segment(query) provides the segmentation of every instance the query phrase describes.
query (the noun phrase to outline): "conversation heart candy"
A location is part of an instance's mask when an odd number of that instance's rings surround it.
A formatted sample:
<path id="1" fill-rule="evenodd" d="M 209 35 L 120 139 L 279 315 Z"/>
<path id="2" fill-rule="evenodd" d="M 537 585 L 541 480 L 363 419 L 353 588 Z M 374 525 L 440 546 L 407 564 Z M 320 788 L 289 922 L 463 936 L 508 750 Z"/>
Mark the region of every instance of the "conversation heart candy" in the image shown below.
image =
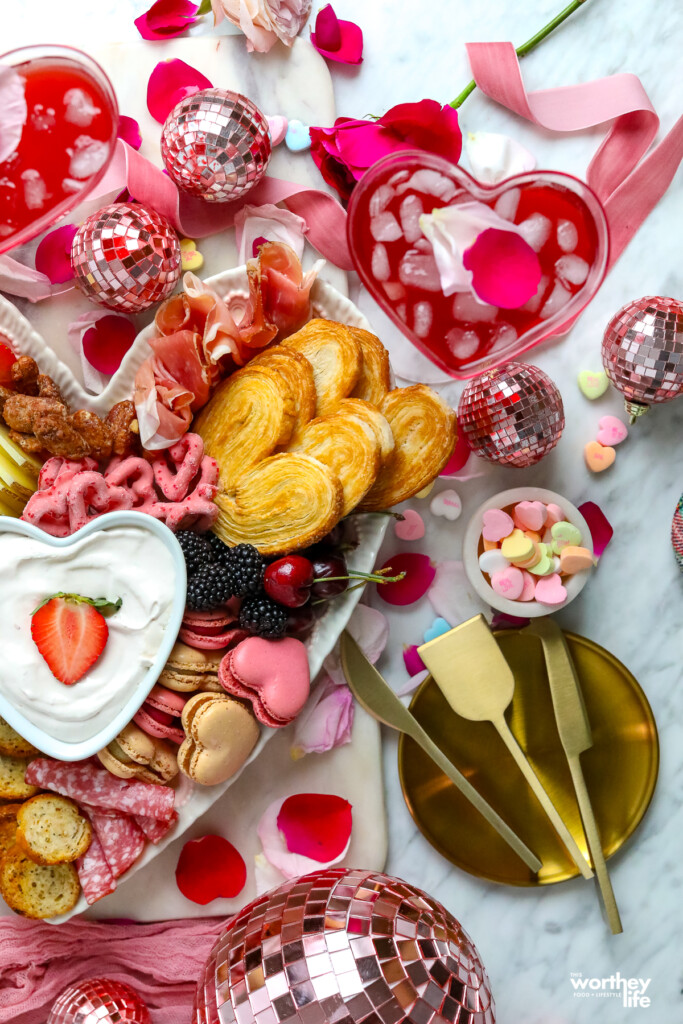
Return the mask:
<path id="1" fill-rule="evenodd" d="M 509 567 L 500 571 L 493 573 L 491 580 L 491 586 L 495 593 L 510 600 L 517 600 L 523 592 L 524 586 L 524 577 L 522 571 L 510 565 Z"/>
<path id="2" fill-rule="evenodd" d="M 561 578 L 558 574 L 554 573 L 548 576 L 539 578 L 536 584 L 535 591 L 535 600 L 540 603 L 553 606 L 562 604 L 567 598 L 567 591 L 562 583 Z"/>
<path id="3" fill-rule="evenodd" d="M 429 628 L 425 632 L 423 636 L 424 642 L 427 643 L 451 630 L 451 626 L 447 621 L 441 617 L 437 617 Z"/>
<path id="4" fill-rule="evenodd" d="M 191 239 L 184 238 L 180 240 L 181 260 L 182 268 L 183 272 L 199 270 L 203 265 L 204 261 L 203 255 L 196 249 L 196 242 Z"/>
<path id="5" fill-rule="evenodd" d="M 512 534 L 514 527 L 513 519 L 506 513 L 499 509 L 489 509 L 483 513 L 483 522 L 482 535 L 485 540 L 494 541 L 500 541 Z"/>
<path id="6" fill-rule="evenodd" d="M 569 574 L 573 574 L 582 570 L 592 568 L 594 564 L 594 560 L 591 553 L 588 549 L 578 546 L 568 545 L 560 551 L 560 568 L 562 572 Z"/>
<path id="7" fill-rule="evenodd" d="M 504 556 L 499 548 L 495 548 L 484 552 L 480 555 L 478 564 L 481 571 L 491 576 L 495 572 L 501 571 L 510 566 L 509 560 Z"/>
<path id="8" fill-rule="evenodd" d="M 292 152 L 298 152 L 310 149 L 311 143 L 309 128 L 303 124 L 300 120 L 295 119 L 289 120 L 285 138 L 285 146 Z"/>
<path id="9" fill-rule="evenodd" d="M 564 521 L 566 517 L 562 508 L 558 505 L 550 502 L 546 507 L 547 515 L 546 528 L 550 528 L 554 523 Z"/>
<path id="10" fill-rule="evenodd" d="M 577 546 L 581 545 L 582 539 L 581 531 L 577 527 L 567 522 L 555 523 L 551 529 L 551 534 L 553 542 L 552 549 L 554 553 L 560 554 L 562 549 L 569 545 Z"/>
<path id="11" fill-rule="evenodd" d="M 274 147 L 281 143 L 285 138 L 288 125 L 288 119 L 282 115 L 267 116 L 268 125 L 271 138 L 271 145 Z"/>
<path id="12" fill-rule="evenodd" d="M 443 517 L 450 521 L 454 521 L 458 519 L 462 511 L 462 502 L 459 496 L 455 490 L 449 489 L 440 493 L 433 498 L 430 504 L 430 511 L 436 516 Z"/>
<path id="13" fill-rule="evenodd" d="M 518 600 L 523 602 L 527 602 L 533 600 L 535 596 L 536 580 L 529 572 L 523 570 L 523 588 Z"/>
<path id="14" fill-rule="evenodd" d="M 538 542 L 532 541 L 533 547 L 532 555 L 525 559 L 516 559 L 514 564 L 521 569 L 527 569 L 537 564 L 541 559 L 545 553 L 541 546 Z"/>
<path id="15" fill-rule="evenodd" d="M 424 522 L 420 514 L 416 511 L 412 509 L 403 509 L 404 520 L 400 520 L 395 523 L 395 534 L 400 540 L 411 541 L 421 539 L 425 533 L 425 527 Z"/>
<path id="16" fill-rule="evenodd" d="M 504 539 L 501 548 L 503 555 L 512 562 L 524 561 L 532 557 L 534 550 L 534 544 L 532 540 L 526 536 L 521 530 L 515 529 L 511 534 Z"/>
<path id="17" fill-rule="evenodd" d="M 591 400 L 594 400 L 602 396 L 608 388 L 609 382 L 607 375 L 604 371 L 593 372 L 584 370 L 579 373 L 578 378 L 579 387 L 584 396 Z"/>
<path id="18" fill-rule="evenodd" d="M 547 512 L 546 507 L 541 501 L 522 501 L 515 506 L 514 511 L 514 517 L 521 529 L 537 532 L 541 531 L 547 519 Z"/>
<path id="19" fill-rule="evenodd" d="M 601 445 L 596 440 L 585 445 L 584 450 L 584 456 L 586 464 L 591 471 L 597 473 L 601 472 L 609 468 L 615 462 L 616 453 L 614 448 Z"/>
<path id="20" fill-rule="evenodd" d="M 616 417 L 611 415 L 608 415 L 601 418 L 599 422 L 599 430 L 595 441 L 604 446 L 613 446 L 618 444 L 625 440 L 628 435 L 628 429 L 626 425 Z"/>
<path id="21" fill-rule="evenodd" d="M 555 568 L 553 556 L 544 553 L 536 564 L 529 567 L 528 571 L 535 576 L 543 577 L 548 576 L 554 572 Z"/>

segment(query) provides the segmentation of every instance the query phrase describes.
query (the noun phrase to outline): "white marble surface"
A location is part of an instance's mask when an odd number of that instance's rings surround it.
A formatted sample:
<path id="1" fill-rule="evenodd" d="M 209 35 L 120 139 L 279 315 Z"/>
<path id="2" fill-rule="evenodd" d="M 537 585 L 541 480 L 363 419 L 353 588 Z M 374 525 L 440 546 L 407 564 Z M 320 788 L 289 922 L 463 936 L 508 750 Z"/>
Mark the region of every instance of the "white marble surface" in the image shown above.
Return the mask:
<path id="1" fill-rule="evenodd" d="M 457 558 L 464 520 L 482 499 L 497 490 L 527 481 L 559 490 L 577 503 L 590 498 L 602 506 L 615 527 L 615 537 L 600 569 L 578 601 L 559 616 L 562 624 L 605 645 L 632 670 L 647 692 L 659 725 L 662 757 L 658 790 L 641 829 L 610 867 L 626 931 L 613 939 L 600 918 L 592 886 L 576 881 L 547 889 L 519 891 L 486 885 L 450 867 L 417 832 L 401 799 L 396 770 L 396 742 L 392 735 L 384 736 L 385 780 L 389 810 L 389 870 L 424 887 L 448 906 L 472 935 L 489 970 L 501 1024 L 585 1024 L 681 1020 L 682 983 L 680 910 L 683 864 L 680 854 L 683 760 L 680 611 L 683 586 L 669 547 L 670 520 L 683 484 L 683 401 L 661 408 L 641 422 L 618 453 L 616 465 L 601 477 L 589 476 L 580 454 L 604 412 L 620 413 L 620 399 L 613 392 L 592 405 L 579 394 L 575 381 L 578 370 L 600 368 L 599 343 L 606 320 L 623 302 L 644 294 L 681 294 L 680 247 L 681 174 L 628 248 L 573 332 L 561 342 L 535 350 L 530 357 L 551 375 L 563 393 L 568 426 L 556 451 L 530 472 L 486 468 L 482 477 L 458 486 L 465 512 L 439 552 L 425 542 L 431 556 Z M 448 102 L 470 78 L 463 45 L 466 40 L 510 39 L 520 44 L 562 8 L 558 0 L 539 0 L 523 5 L 496 0 L 475 4 L 402 0 L 334 0 L 338 15 L 360 22 L 366 35 L 365 60 L 360 69 L 332 68 L 339 115 L 382 114 L 391 104 L 429 96 Z M 527 85 L 539 88 L 588 80 L 625 70 L 640 76 L 667 130 L 680 113 L 680 50 L 683 16 L 675 3 L 653 5 L 648 0 L 592 0 L 523 64 Z M 3 25 L 4 45 L 51 39 L 85 45 L 97 39 L 136 39 L 132 18 L 147 6 L 147 0 L 62 0 L 34 0 L 30 7 L 15 7 Z M 462 108 L 463 129 L 512 132 L 537 154 L 540 164 L 582 175 L 602 130 L 555 138 L 520 121 L 475 93 Z M 625 1010 L 617 1000 L 573 999 L 569 972 L 600 978 L 615 974 L 650 979 L 651 1008 Z M 407 681 L 400 657 L 401 640 L 417 640 L 434 616 L 427 601 L 392 615 L 393 655 L 384 659 L 383 669 L 397 688 Z M 400 343 L 390 330 L 382 336 L 393 345 Z M 478 609 L 464 600 L 463 617 Z M 462 386 L 447 388 L 454 403 Z M 387 556 L 400 545 L 386 541 Z M 429 521 L 426 501 L 418 506 Z"/>

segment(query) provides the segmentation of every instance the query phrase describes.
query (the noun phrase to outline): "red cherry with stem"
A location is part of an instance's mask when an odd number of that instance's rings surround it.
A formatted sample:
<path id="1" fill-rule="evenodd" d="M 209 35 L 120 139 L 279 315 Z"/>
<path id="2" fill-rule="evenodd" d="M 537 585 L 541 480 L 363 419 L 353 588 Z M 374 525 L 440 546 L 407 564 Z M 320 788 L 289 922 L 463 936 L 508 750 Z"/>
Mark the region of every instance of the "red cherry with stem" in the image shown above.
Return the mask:
<path id="1" fill-rule="evenodd" d="M 302 556 L 292 555 L 277 560 L 266 567 L 264 578 L 264 589 L 270 598 L 290 608 L 296 608 L 302 606 L 310 599 L 310 589 L 314 579 L 313 565 L 310 560 Z"/>

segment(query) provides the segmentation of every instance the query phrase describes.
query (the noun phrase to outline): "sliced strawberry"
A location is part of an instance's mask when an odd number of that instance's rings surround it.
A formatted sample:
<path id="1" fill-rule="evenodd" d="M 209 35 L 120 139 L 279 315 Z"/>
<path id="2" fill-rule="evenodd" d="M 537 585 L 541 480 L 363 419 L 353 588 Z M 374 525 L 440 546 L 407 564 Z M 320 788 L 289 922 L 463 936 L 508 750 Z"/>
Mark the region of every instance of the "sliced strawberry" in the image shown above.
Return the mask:
<path id="1" fill-rule="evenodd" d="M 53 675 L 67 686 L 80 680 L 96 661 L 104 649 L 108 636 L 108 627 L 103 615 L 95 605 L 111 608 L 111 604 L 101 599 L 84 598 L 79 595 L 60 593 L 46 600 L 33 612 L 31 628 L 32 637 Z"/>

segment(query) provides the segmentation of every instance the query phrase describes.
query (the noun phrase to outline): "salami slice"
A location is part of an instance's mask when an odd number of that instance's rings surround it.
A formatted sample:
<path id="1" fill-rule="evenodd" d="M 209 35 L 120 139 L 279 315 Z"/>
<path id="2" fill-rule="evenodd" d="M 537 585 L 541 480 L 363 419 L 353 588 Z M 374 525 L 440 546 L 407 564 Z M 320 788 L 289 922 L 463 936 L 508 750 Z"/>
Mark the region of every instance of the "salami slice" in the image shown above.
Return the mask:
<path id="1" fill-rule="evenodd" d="M 90 905 L 114 891 L 116 887 L 116 883 L 98 836 L 95 834 L 87 851 L 76 863 L 77 871 L 86 902 Z"/>
<path id="2" fill-rule="evenodd" d="M 136 815 L 134 820 L 142 831 L 147 839 L 154 844 L 158 844 L 162 839 L 174 825 L 178 816 L 175 811 L 169 822 L 163 822 L 151 817 Z"/>
<path id="3" fill-rule="evenodd" d="M 119 878 L 138 859 L 146 844 L 146 839 L 142 830 L 130 816 L 113 813 L 103 812 L 93 808 L 87 810 L 114 879 Z"/>
<path id="4" fill-rule="evenodd" d="M 71 798 L 81 805 L 88 805 L 103 810 L 114 810 L 126 814 L 150 817 L 158 821 L 169 822 L 173 817 L 174 791 L 166 786 L 123 780 L 112 775 L 106 769 L 87 762 L 70 763 L 44 758 L 39 758 L 31 762 L 26 771 L 25 778 L 29 783 Z"/>

